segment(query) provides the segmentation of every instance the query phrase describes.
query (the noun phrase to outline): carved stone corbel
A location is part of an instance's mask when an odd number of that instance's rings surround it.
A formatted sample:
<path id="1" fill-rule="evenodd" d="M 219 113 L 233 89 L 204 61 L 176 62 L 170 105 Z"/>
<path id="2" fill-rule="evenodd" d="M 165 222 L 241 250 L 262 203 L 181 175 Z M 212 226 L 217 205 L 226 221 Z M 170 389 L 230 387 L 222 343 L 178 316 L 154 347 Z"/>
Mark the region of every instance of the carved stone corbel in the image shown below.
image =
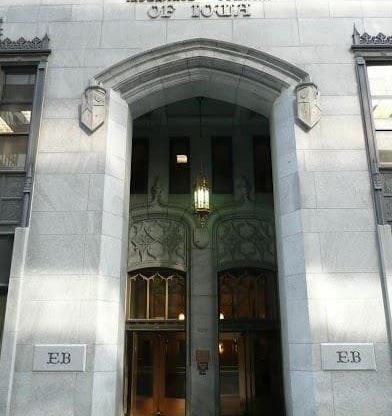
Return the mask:
<path id="1" fill-rule="evenodd" d="M 320 94 L 317 87 L 314 83 L 310 82 L 300 83 L 296 88 L 297 106 L 297 117 L 300 122 L 308 129 L 310 129 L 316 125 L 319 121 L 321 117 Z"/>
<path id="2" fill-rule="evenodd" d="M 242 176 L 239 183 L 238 190 L 239 188 L 240 198 L 240 202 L 244 204 L 251 202 L 251 187 L 249 181 L 246 176 Z"/>
<path id="3" fill-rule="evenodd" d="M 210 241 L 210 231 L 208 227 L 195 227 L 193 233 L 193 241 L 196 247 L 200 249 L 203 249 L 207 247 Z"/>
<path id="4" fill-rule="evenodd" d="M 151 188 L 151 194 L 150 205 L 152 206 L 159 205 L 157 206 L 161 206 L 163 205 L 162 194 L 162 189 L 159 182 L 159 178 L 157 177 L 155 177 L 154 185 Z"/>
<path id="5" fill-rule="evenodd" d="M 86 128 L 92 133 L 97 129 L 104 123 L 105 119 L 105 103 L 106 91 L 103 87 L 96 85 L 91 85 L 86 89 L 82 95 L 82 101 L 80 115 L 80 121 L 82 125 Z"/>

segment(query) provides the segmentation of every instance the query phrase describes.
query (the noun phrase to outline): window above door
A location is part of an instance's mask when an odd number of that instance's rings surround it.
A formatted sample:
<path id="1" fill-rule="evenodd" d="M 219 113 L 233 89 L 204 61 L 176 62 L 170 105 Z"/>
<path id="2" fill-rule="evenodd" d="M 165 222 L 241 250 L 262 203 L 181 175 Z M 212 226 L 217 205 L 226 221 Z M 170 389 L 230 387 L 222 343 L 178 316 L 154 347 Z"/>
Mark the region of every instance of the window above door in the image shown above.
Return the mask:
<path id="1" fill-rule="evenodd" d="M 263 322 L 271 322 L 276 320 L 277 314 L 276 297 L 277 293 L 276 276 L 272 271 L 254 268 L 239 268 L 235 269 L 224 270 L 218 273 L 219 299 L 219 309 L 218 314 L 221 325 L 232 325 L 237 321 L 242 326 L 246 320 L 250 323 Z"/>
<path id="2" fill-rule="evenodd" d="M 128 279 L 128 305 L 127 318 L 129 321 L 136 320 L 159 321 L 168 321 L 172 320 L 179 321 L 184 321 L 186 318 L 186 299 L 185 274 L 176 270 L 164 269 L 140 269 L 129 274 Z"/>

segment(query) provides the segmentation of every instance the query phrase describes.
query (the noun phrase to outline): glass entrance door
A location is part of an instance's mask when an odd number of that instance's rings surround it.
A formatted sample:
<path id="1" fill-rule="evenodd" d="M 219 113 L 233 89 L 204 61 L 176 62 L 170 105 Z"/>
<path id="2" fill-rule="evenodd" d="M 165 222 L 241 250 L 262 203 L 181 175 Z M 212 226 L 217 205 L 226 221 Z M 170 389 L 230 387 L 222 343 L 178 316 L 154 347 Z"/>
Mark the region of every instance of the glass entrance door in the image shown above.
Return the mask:
<path id="1" fill-rule="evenodd" d="M 164 415 L 169 416 L 185 416 L 186 348 L 184 332 L 148 332 L 134 331 L 132 338 L 129 357 L 133 362 L 129 367 L 129 381 L 130 402 L 128 408 L 128 416 Z"/>
<path id="2" fill-rule="evenodd" d="M 258 416 L 284 416 L 284 411 L 282 401 L 282 396 L 280 358 L 280 349 L 276 331 L 248 331 L 244 332 L 221 332 L 219 343 L 220 373 L 220 394 L 221 416 L 237 416 L 241 415 Z"/>
<path id="3" fill-rule="evenodd" d="M 248 268 L 222 270 L 218 275 L 219 289 L 219 330 L 220 392 L 221 416 L 284 416 L 284 408 L 280 339 L 280 331 L 277 296 L 276 277 L 275 273 L 271 270 Z"/>

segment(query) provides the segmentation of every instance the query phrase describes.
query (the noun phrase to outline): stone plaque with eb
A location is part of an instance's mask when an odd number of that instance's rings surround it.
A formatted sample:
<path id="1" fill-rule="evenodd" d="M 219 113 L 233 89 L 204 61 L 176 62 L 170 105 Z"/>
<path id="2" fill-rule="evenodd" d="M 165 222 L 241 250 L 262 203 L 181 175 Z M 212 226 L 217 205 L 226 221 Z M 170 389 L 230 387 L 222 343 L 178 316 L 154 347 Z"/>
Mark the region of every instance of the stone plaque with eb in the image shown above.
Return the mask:
<path id="1" fill-rule="evenodd" d="M 86 344 L 47 344 L 45 345 L 35 345 L 34 350 L 33 371 L 50 372 L 54 371 L 59 372 L 81 372 L 85 371 L 86 357 Z"/>
<path id="2" fill-rule="evenodd" d="M 376 364 L 374 346 L 372 343 L 322 343 L 321 346 L 322 370 L 376 370 Z"/>

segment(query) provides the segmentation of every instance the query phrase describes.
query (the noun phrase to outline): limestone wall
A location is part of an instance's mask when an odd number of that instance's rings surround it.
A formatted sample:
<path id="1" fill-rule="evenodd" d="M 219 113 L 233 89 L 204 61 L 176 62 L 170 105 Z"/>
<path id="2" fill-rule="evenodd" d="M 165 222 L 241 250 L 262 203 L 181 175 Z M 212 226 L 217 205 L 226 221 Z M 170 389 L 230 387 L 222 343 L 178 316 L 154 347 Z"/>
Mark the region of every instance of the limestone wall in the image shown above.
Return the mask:
<path id="1" fill-rule="evenodd" d="M 52 52 L 49 58 L 45 91 L 45 100 L 37 154 L 30 228 L 17 236 L 18 248 L 14 256 L 0 368 L 0 413 L 6 415 L 53 416 L 120 415 L 121 409 L 125 273 L 128 223 L 129 153 L 131 130 L 126 103 L 113 91 L 108 93 L 109 111 L 105 124 L 91 135 L 79 126 L 78 109 L 81 95 L 93 76 L 121 60 L 166 43 L 202 37 L 230 42 L 263 51 L 290 62 L 309 74 L 321 93 L 322 119 L 308 132 L 294 122 L 293 109 L 276 104 L 272 121 L 275 195 L 287 409 L 290 416 L 390 416 L 392 409 L 390 391 L 392 376 L 375 220 L 353 54 L 350 50 L 354 23 L 359 32 L 392 34 L 392 2 L 383 0 L 295 1 L 254 1 L 238 16 L 219 17 L 216 12 L 210 17 L 192 17 L 192 1 L 174 2 L 175 11 L 167 17 L 149 17 L 150 4 L 128 3 L 124 0 L 2 0 L 0 6 L 4 36 L 13 39 L 49 35 Z M 87 344 L 87 373 L 32 373 L 34 344 Z M 320 343 L 374 343 L 377 371 L 322 371 Z M 293 90 L 286 93 L 286 103 L 293 103 Z M 220 0 L 208 4 L 222 4 Z"/>

